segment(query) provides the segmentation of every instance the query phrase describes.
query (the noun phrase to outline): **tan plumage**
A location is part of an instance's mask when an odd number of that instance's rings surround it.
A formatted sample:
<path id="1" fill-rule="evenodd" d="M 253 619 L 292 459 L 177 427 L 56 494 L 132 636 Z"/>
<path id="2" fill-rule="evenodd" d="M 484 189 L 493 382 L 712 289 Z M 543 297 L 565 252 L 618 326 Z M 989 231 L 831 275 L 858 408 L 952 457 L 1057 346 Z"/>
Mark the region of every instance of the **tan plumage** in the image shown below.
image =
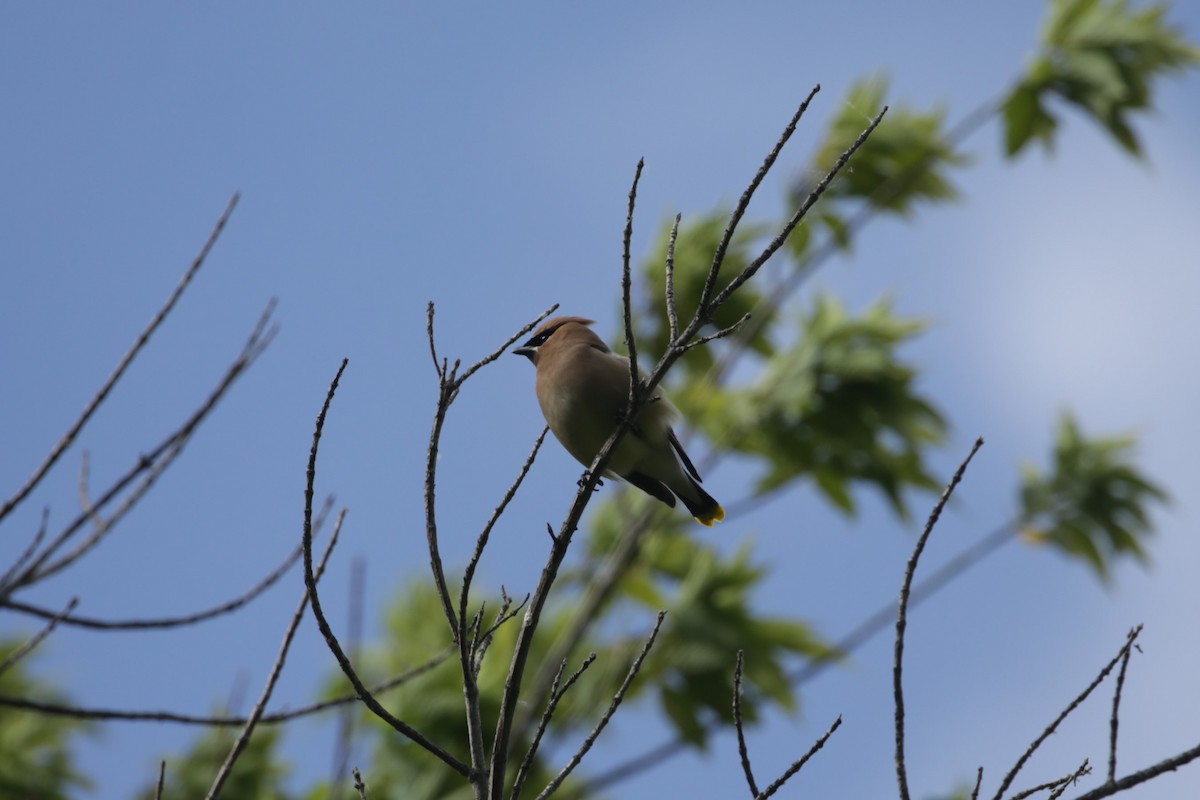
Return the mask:
<path id="1" fill-rule="evenodd" d="M 594 321 L 579 317 L 564 316 L 547 320 L 524 345 L 513 352 L 528 357 L 537 368 L 536 395 L 549 427 L 568 452 L 588 467 L 615 428 L 627 406 L 629 386 L 629 358 L 614 354 L 588 326 Z M 724 519 L 724 508 L 699 485 L 700 478 L 670 426 L 680 414 L 658 388 L 615 450 L 607 472 L 620 477 L 673 508 L 676 495 L 698 521 L 707 526 Z"/>

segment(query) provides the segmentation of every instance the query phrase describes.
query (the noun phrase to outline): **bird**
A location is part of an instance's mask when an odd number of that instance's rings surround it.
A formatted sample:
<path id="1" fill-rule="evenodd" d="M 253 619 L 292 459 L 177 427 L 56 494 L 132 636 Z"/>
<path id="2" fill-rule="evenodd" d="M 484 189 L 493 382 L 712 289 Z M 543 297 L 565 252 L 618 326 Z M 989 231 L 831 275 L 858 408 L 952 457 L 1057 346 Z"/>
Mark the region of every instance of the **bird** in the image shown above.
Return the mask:
<path id="1" fill-rule="evenodd" d="M 595 321 L 578 316 L 559 316 L 544 322 L 524 344 L 511 352 L 528 358 L 536 368 L 536 396 L 548 426 L 565 449 L 583 465 L 589 467 L 628 409 L 630 359 L 615 353 L 589 328 Z M 661 389 L 657 387 L 638 413 L 613 454 L 605 474 L 624 480 L 674 509 L 677 496 L 696 520 L 709 527 L 726 516 L 723 507 L 700 486 L 701 478 L 671 427 L 681 415 Z"/>

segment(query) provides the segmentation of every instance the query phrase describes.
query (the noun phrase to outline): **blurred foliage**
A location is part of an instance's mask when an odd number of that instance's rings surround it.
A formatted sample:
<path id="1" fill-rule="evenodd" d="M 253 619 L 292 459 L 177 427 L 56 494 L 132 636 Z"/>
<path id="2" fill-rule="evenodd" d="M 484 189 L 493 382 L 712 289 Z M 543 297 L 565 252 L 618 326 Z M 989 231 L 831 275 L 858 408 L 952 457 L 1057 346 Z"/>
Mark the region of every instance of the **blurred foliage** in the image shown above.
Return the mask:
<path id="1" fill-rule="evenodd" d="M 278 726 L 260 725 L 255 730 L 232 770 L 221 792 L 221 800 L 291 800 L 296 796 L 286 792 L 282 787 L 289 769 L 277 754 L 282 733 Z M 223 728 L 208 731 L 199 736 L 188 751 L 180 756 L 167 758 L 162 800 L 189 800 L 206 797 L 216 775 L 240 733 L 240 728 Z M 139 800 L 154 800 L 156 791 L 155 782 L 151 782 L 138 795 Z"/>
<path id="2" fill-rule="evenodd" d="M 1020 494 L 1022 526 L 1027 538 L 1035 542 L 1050 544 L 1075 557 L 1082 558 L 1104 579 L 1109 579 L 1112 565 L 1119 556 L 1128 554 L 1144 562 L 1147 558 L 1144 541 L 1153 531 L 1149 517 L 1149 505 L 1166 501 L 1167 494 L 1132 464 L 1134 437 L 1085 438 L 1073 416 L 1065 413 L 1060 420 L 1051 469 L 1045 475 L 1032 466 L 1026 466 Z"/>
<path id="3" fill-rule="evenodd" d="M 1051 150 L 1059 121 L 1048 105 L 1056 99 L 1078 108 L 1109 132 L 1117 143 L 1131 154 L 1141 155 L 1141 146 L 1131 124 L 1131 112 L 1151 110 L 1154 80 L 1200 62 L 1200 51 L 1187 41 L 1180 30 L 1166 22 L 1167 4 L 1155 4 L 1141 10 L 1130 9 L 1126 0 L 1052 0 L 1040 51 L 1018 85 L 1003 102 L 1006 153 L 1014 156 L 1034 140 Z"/>
<path id="4" fill-rule="evenodd" d="M 835 211 L 841 208 L 838 201 L 852 198 L 864 201 L 873 209 L 908 216 L 920 201 L 950 201 L 959 197 L 948 175 L 951 168 L 964 166 L 970 160 L 958 151 L 945 130 L 945 109 L 922 111 L 899 105 L 889 107 L 886 119 L 856 152 L 851 164 L 829 187 L 818 206 L 818 220 L 824 222 L 840 245 L 848 246 L 844 225 Z M 857 138 L 869 122 L 883 110 L 888 83 L 886 77 L 876 76 L 859 82 L 851 88 L 804 173 L 810 178 L 797 184 L 792 191 L 792 204 L 799 205 Z"/>
<path id="5" fill-rule="evenodd" d="M 857 481 L 880 489 L 900 517 L 908 514 L 902 493 L 905 488 L 939 489 L 924 460 L 929 448 L 945 439 L 946 421 L 933 404 L 915 391 L 916 369 L 899 360 L 896 350 L 924 327 L 924 322 L 895 316 L 887 302 L 876 304 L 859 317 L 850 316 L 836 298 L 815 297 L 811 310 L 801 315 L 797 343 L 777 351 L 753 385 L 717 394 L 717 408 L 700 418 L 719 447 L 755 457 L 763 472 L 755 491 L 759 494 L 780 490 L 810 476 L 828 500 L 849 514 L 856 509 L 849 487 Z"/>
<path id="6" fill-rule="evenodd" d="M 70 747 L 71 737 L 93 728 L 89 723 L 63 716 L 51 716 L 0 706 L 0 798 L 38 798 L 42 800 L 58 800 L 75 796 L 75 790 L 89 788 L 91 784 L 76 768 Z M 34 677 L 29 672 L 29 655 L 0 673 L 0 694 L 48 703 L 65 704 L 66 698 L 42 680 Z M 0 663 L 4 662 L 23 642 L 9 640 L 0 642 Z"/>
<path id="7" fill-rule="evenodd" d="M 751 595 L 767 570 L 752 563 L 749 543 L 727 558 L 692 534 L 690 519 L 650 506 L 652 520 L 637 557 L 623 573 L 617 590 L 625 599 L 651 612 L 668 610 L 664 624 L 630 696 L 653 693 L 681 738 L 700 747 L 706 745 L 714 719 L 731 724 L 731 658 L 739 649 L 746 652 L 743 715 L 747 722 L 757 721 L 763 701 L 793 711 L 798 703 L 786 669 L 797 658 L 824 659 L 833 657 L 833 650 L 806 623 L 794 618 L 767 616 L 754 612 Z M 627 492 L 620 502 L 601 503 L 595 512 L 589 537 L 590 558 L 601 559 L 648 505 Z"/>

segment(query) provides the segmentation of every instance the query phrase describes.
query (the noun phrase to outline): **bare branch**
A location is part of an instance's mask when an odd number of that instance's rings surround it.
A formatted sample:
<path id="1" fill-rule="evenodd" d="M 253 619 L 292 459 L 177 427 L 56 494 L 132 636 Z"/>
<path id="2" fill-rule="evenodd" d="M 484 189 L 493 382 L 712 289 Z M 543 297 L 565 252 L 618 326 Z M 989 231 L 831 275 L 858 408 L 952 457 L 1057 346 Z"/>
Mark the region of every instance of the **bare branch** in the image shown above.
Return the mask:
<path id="1" fill-rule="evenodd" d="M 1017 775 L 1041 744 L 1055 732 L 1058 727 L 1101 683 L 1134 644 L 1143 627 L 1139 625 L 1127 634 L 1127 640 L 1118 653 L 1100 672 L 1097 676 L 1055 719 L 1029 746 L 1005 777 L 995 795 L 995 800 L 1001 800 Z"/>
<path id="2" fill-rule="evenodd" d="M 1110 783 L 1115 781 L 1116 771 L 1119 719 L 1119 708 L 1127 669 L 1132 652 L 1132 648 L 1127 648 L 1122 657 L 1115 685 L 1110 722 L 1110 741 L 1107 780 Z"/>
<path id="3" fill-rule="evenodd" d="M 536 318 L 524 326 L 507 339 L 504 343 L 489 354 L 473 364 L 459 377 L 455 379 L 458 387 L 480 369 L 495 361 L 515 343 L 529 333 L 558 308 L 560 304 L 554 303 Z"/>
<path id="4" fill-rule="evenodd" d="M 312 551 L 312 509 L 318 449 L 327 413 L 343 372 L 348 364 L 348 359 L 344 359 L 332 382 L 317 420 L 307 470 L 303 539 L 304 549 L 305 582 L 311 600 L 313 612 L 326 643 L 347 678 L 364 704 L 383 721 L 434 755 L 464 777 L 470 777 L 471 771 L 469 767 L 437 745 L 411 726 L 395 717 L 382 706 L 363 684 L 337 640 L 321 608 L 313 570 Z"/>
<path id="5" fill-rule="evenodd" d="M 1179 768 L 1200 757 L 1200 743 L 1193 747 L 1174 756 L 1162 760 L 1146 768 L 1128 775 L 1078 796 L 1074 800 L 1097 800 L 1114 795 L 1156 778 L 1161 775 Z"/>
<path id="6" fill-rule="evenodd" d="M 714 258 L 704 285 L 698 305 L 697 321 L 700 325 L 690 326 L 685 335 L 689 339 L 709 317 L 707 310 L 713 297 L 717 280 L 729 246 L 753 196 L 773 166 L 782 150 L 792 135 L 812 100 L 821 88 L 819 84 L 814 86 L 795 112 L 774 146 L 765 159 L 741 196 L 732 214 L 723 236 L 714 253 Z M 722 304 L 723 300 L 719 296 L 713 304 L 713 309 Z M 727 297 L 732 291 L 722 293 Z"/>
<path id="7" fill-rule="evenodd" d="M 714 308 L 724 303 L 741 285 L 754 276 L 757 272 L 785 243 L 794 229 L 826 190 L 836 176 L 882 121 L 888 110 L 886 105 L 849 148 L 841 154 L 830 170 L 804 200 L 778 234 L 759 255 L 736 276 L 729 283 L 717 296 L 713 302 Z"/>
<path id="8" fill-rule="evenodd" d="M 431 567 L 436 586 L 452 636 L 459 638 L 460 627 L 450 594 L 441 557 L 437 531 L 436 510 L 436 472 L 441 432 L 447 413 L 461 386 L 474 372 L 495 360 L 515 342 L 531 330 L 557 308 L 556 303 L 534 320 L 522 328 L 497 349 L 473 365 L 461 376 L 456 375 L 459 362 L 455 362 L 454 368 L 447 370 L 444 366 L 439 372 L 439 394 L 427 452 L 424 499 L 426 515 L 426 531 Z M 431 352 L 435 352 L 432 335 L 433 306 L 430 302 L 428 315 Z"/>
<path id="9" fill-rule="evenodd" d="M 161 760 L 159 772 L 156 784 L 155 795 L 155 800 L 162 800 L 162 797 L 165 786 L 165 760 Z"/>
<path id="10" fill-rule="evenodd" d="M 461 622 L 466 616 L 470 589 L 474 575 L 493 528 L 515 495 L 532 466 L 549 430 L 548 424 L 543 429 L 517 476 L 485 525 L 477 540 L 475 549 L 464 573 L 459 601 L 460 637 L 462 637 Z"/>
<path id="11" fill-rule="evenodd" d="M 631 256 L 630 251 L 637 189 L 644 166 L 644 159 L 639 159 L 628 197 L 627 215 L 623 239 L 622 280 L 622 305 L 626 347 L 630 363 L 629 378 L 629 399 L 627 412 L 631 418 L 637 410 L 640 392 L 640 371 L 638 367 L 636 344 L 633 328 L 631 309 Z"/>
<path id="12" fill-rule="evenodd" d="M 981 765 L 977 771 L 977 776 L 975 784 L 971 794 L 970 800 L 978 800 L 983 774 L 983 768 Z"/>
<path id="13" fill-rule="evenodd" d="M 78 597 L 72 597 L 65 608 L 56 615 L 52 617 L 44 627 L 23 644 L 13 650 L 0 663 L 0 676 L 27 655 L 42 642 L 78 604 Z"/>
<path id="14" fill-rule="evenodd" d="M 358 793 L 360 800 L 368 800 L 367 791 L 367 787 L 358 768 L 353 769 L 354 784 L 355 788 Z"/>
<path id="15" fill-rule="evenodd" d="M 1 521 L 28 496 L 71 445 L 136 357 L 144 348 L 151 337 L 170 313 L 205 261 L 224 228 L 237 204 L 240 194 L 234 193 L 197 256 L 176 287 L 145 329 L 138 336 L 130 350 L 124 355 L 113 372 L 85 408 L 80 416 L 29 479 L 0 509 Z"/>
<path id="16" fill-rule="evenodd" d="M 830 737 L 840 727 L 842 720 L 840 715 L 827 731 L 814 744 L 806 754 L 792 764 L 782 775 L 757 797 L 757 800 L 764 800 L 772 796 L 812 758 L 818 751 L 822 749 Z"/>
<path id="17" fill-rule="evenodd" d="M 1054 800 L 1062 795 L 1067 789 L 1081 778 L 1091 772 L 1091 768 L 1086 758 L 1081 766 L 1071 773 L 1060 778 L 1035 786 L 1011 796 L 1008 800 L 1023 800 L 1043 791 L 1051 791 L 1048 800 Z"/>
<path id="18" fill-rule="evenodd" d="M 536 730 L 529 748 L 517 771 L 510 796 L 511 800 L 518 800 L 522 788 L 537 752 L 546 729 L 560 701 L 579 678 L 594 662 L 598 656 L 592 651 L 577 670 L 569 676 L 565 684 L 560 687 L 561 678 L 566 666 L 566 660 L 561 661 L 552 686 L 549 700 Z"/>
<path id="19" fill-rule="evenodd" d="M 688 344 L 683 348 L 685 352 L 704 345 L 712 341 L 724 338 L 734 333 L 742 327 L 745 323 L 751 319 L 750 313 L 746 313 L 740 319 L 730 326 L 715 333 L 698 338 Z"/>
<path id="20" fill-rule="evenodd" d="M 298 545 L 280 565 L 245 593 L 222 604 L 206 610 L 176 617 L 122 620 L 104 620 L 76 615 L 69 615 L 60 619 L 63 625 L 98 630 L 132 630 L 165 629 L 196 624 L 234 611 L 249 603 L 277 582 L 302 555 L 302 545 Z M 9 600 L 0 600 L 0 608 L 6 608 L 44 619 L 54 618 L 55 614 L 47 609 L 30 604 Z M 314 522 L 314 530 L 319 531 L 334 499 L 329 496 Z"/>
<path id="21" fill-rule="evenodd" d="M 1069 787 L 1073 786 L 1083 777 L 1091 773 L 1091 766 L 1086 758 L 1081 766 L 1070 776 L 1066 777 L 1057 789 L 1053 790 L 1047 800 L 1057 800 Z"/>
<path id="22" fill-rule="evenodd" d="M 516 617 L 527 604 L 530 598 L 528 594 L 517 606 L 512 606 L 512 600 L 505 594 L 503 605 L 492 625 L 478 637 L 478 642 L 475 646 L 476 654 L 474 668 L 476 675 L 480 668 L 484 654 L 490 645 L 496 631 L 506 623 Z"/>
<path id="23" fill-rule="evenodd" d="M 543 800 L 552 794 L 579 764 L 598 738 L 620 705 L 626 693 L 640 670 L 646 656 L 653 645 L 667 612 L 659 610 L 654 627 L 634 661 L 626 677 L 617 691 L 609 707 L 588 736 L 580 748 L 563 769 L 546 787 L 539 795 L 537 800 Z"/>
<path id="24" fill-rule="evenodd" d="M 737 650 L 734 678 L 733 707 L 733 719 L 737 735 L 740 760 L 752 798 L 759 796 L 759 790 L 753 774 L 746 742 L 741 710 L 742 681 L 744 661 L 744 650 Z"/>
<path id="25" fill-rule="evenodd" d="M 665 269 L 665 298 L 669 327 L 669 337 L 672 342 L 677 339 L 679 332 L 679 325 L 675 294 L 674 276 L 676 243 L 682 215 L 677 213 L 673 222 L 668 242 Z"/>
<path id="26" fill-rule="evenodd" d="M 445 368 L 444 363 L 440 362 L 437 354 L 434 333 L 434 325 L 435 307 L 433 302 L 429 301 L 427 305 L 427 335 L 432 361 L 439 378 L 444 380 L 445 376 Z"/>
<path id="27" fill-rule="evenodd" d="M 200 424 L 211 412 L 233 384 L 269 345 L 277 329 L 268 326 L 275 304 L 273 299 L 268 304 L 238 356 L 208 398 L 186 422 L 149 453 L 144 455 L 90 508 L 86 509 L 43 550 L 10 584 L 8 591 L 37 582 L 65 568 L 91 550 L 145 494 L 157 479 L 182 451 Z M 50 564 L 45 563 L 88 521 L 144 473 L 144 479 L 109 518 L 71 552 Z"/>
<path id="28" fill-rule="evenodd" d="M 962 478 L 970 462 L 984 443 L 983 437 L 979 437 L 936 503 L 908 562 L 899 598 L 894 649 L 893 678 L 893 689 L 895 709 L 895 763 L 901 800 L 910 800 L 904 749 L 904 704 L 902 678 L 904 639 L 907 622 L 907 610 L 912 583 L 918 562 L 926 544 L 947 502 Z"/>
<path id="29" fill-rule="evenodd" d="M 44 539 L 48 529 L 49 513 L 49 507 L 44 507 L 40 524 L 30 543 L 26 548 L 0 578 L 0 598 L 6 597 L 8 593 L 8 586 L 14 575 L 18 573 L 35 553 Z"/>
<path id="30" fill-rule="evenodd" d="M 205 800 L 213 800 L 218 797 L 236 762 L 248 744 L 252 733 L 264 714 L 278 679 L 282 672 L 293 639 L 308 606 L 309 594 L 307 588 L 286 630 L 281 647 L 263 690 L 243 728 L 217 772 Z M 344 508 L 340 513 L 315 575 L 314 583 L 320 581 L 338 538 L 347 512 Z"/>
<path id="31" fill-rule="evenodd" d="M 9 707 L 49 715 L 88 720 L 139 722 L 161 722 L 210 727 L 231 727 L 245 725 L 248 717 L 190 715 L 166 711 L 140 711 L 88 708 L 32 701 L 25 698 L 0 695 L 0 707 Z M 289 711 L 263 715 L 259 724 L 279 724 L 359 701 L 359 694 L 354 693 L 308 705 Z M 456 651 L 451 645 L 433 658 L 393 678 L 370 687 L 371 694 L 378 695 L 424 674 L 448 659 Z"/>

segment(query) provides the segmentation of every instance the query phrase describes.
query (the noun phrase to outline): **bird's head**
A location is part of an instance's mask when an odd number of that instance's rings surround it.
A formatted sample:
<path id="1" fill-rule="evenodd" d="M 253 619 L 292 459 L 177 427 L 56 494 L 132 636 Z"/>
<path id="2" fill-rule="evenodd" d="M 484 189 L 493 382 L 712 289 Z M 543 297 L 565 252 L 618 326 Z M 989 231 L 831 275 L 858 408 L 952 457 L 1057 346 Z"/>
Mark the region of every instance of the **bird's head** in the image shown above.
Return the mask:
<path id="1" fill-rule="evenodd" d="M 594 324 L 593 320 L 575 316 L 559 316 L 546 321 L 534 332 L 533 336 L 520 347 L 513 350 L 514 354 L 525 356 L 536 366 L 538 362 L 539 352 L 552 339 L 556 341 L 565 340 L 582 335 L 594 338 L 587 326 Z"/>

